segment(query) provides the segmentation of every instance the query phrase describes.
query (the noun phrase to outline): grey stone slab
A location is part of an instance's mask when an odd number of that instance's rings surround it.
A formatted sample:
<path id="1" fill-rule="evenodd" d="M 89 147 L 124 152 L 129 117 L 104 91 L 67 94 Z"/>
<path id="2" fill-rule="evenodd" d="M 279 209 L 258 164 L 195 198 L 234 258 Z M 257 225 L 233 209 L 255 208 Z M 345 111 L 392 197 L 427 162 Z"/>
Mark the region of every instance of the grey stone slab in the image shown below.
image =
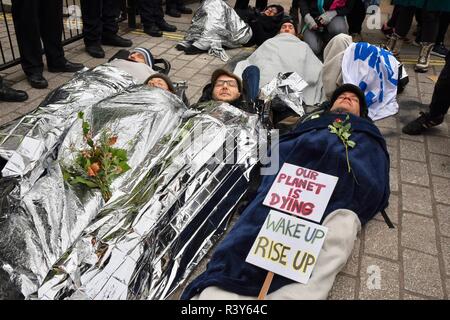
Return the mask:
<path id="1" fill-rule="evenodd" d="M 398 228 L 390 229 L 386 223 L 377 220 L 373 220 L 368 222 L 365 228 L 365 241 L 364 252 L 367 254 L 371 254 L 376 255 L 394 260 L 398 260 Z"/>
<path id="2" fill-rule="evenodd" d="M 436 231 L 435 224 L 433 219 L 416 215 L 417 214 L 404 213 L 402 217 L 401 245 L 408 248 L 418 250 L 426 253 L 433 254 L 437 254 L 436 239 Z"/>
<path id="3" fill-rule="evenodd" d="M 403 296 L 403 300 L 427 300 L 426 298 L 416 295 L 407 293 L 404 293 Z"/>
<path id="4" fill-rule="evenodd" d="M 450 238 L 446 237 L 442 237 L 440 238 L 441 244 L 441 248 L 445 266 L 446 274 L 446 275 L 450 277 Z"/>
<path id="5" fill-rule="evenodd" d="M 397 195 L 391 194 L 389 198 L 389 205 L 386 209 L 386 212 L 389 218 L 394 225 L 398 224 L 399 200 Z M 373 218 L 376 220 L 381 221 L 385 224 L 385 221 L 380 212 Z"/>
<path id="6" fill-rule="evenodd" d="M 175 74 L 176 76 L 186 80 L 190 80 L 197 72 L 197 70 L 192 68 L 186 67 L 181 68 L 183 69 L 178 70 Z"/>
<path id="7" fill-rule="evenodd" d="M 422 135 L 409 135 L 402 133 L 401 132 L 400 137 L 401 139 L 410 140 L 420 142 L 424 142 L 425 140 L 424 136 Z M 417 115 L 414 116 L 414 117 L 410 119 L 410 121 L 414 120 L 416 117 L 417 119 Z M 409 121 L 407 122 L 408 124 L 409 122 Z M 405 124 L 406 126 L 406 123 Z M 403 125 L 402 126 L 403 128 Z"/>
<path id="8" fill-rule="evenodd" d="M 330 300 L 351 300 L 355 299 L 355 294 L 356 280 L 352 278 L 339 274 L 338 274 L 336 278 L 331 291 L 328 298 Z"/>
<path id="9" fill-rule="evenodd" d="M 450 237 L 450 206 L 446 206 L 438 204 L 436 207 L 437 211 L 437 215 L 439 226 L 440 233 L 445 236 Z"/>
<path id="10" fill-rule="evenodd" d="M 206 84 L 210 82 L 211 77 L 206 75 L 200 74 L 195 74 L 189 81 L 189 83 L 195 85 L 195 86 L 199 86 L 203 88 Z"/>
<path id="11" fill-rule="evenodd" d="M 432 216 L 431 196 L 430 189 L 417 186 L 402 184 L 402 209 L 408 211 L 419 213 L 425 215 Z"/>
<path id="12" fill-rule="evenodd" d="M 391 168 L 390 171 L 390 188 L 392 192 L 396 192 L 399 190 L 398 177 L 398 170 L 394 168 Z"/>
<path id="13" fill-rule="evenodd" d="M 189 61 L 187 65 L 187 66 L 191 68 L 195 68 L 200 71 L 208 65 L 210 61 L 211 60 L 204 56 L 199 56 L 197 59 Z"/>
<path id="14" fill-rule="evenodd" d="M 401 159 L 405 159 L 425 162 L 426 160 L 425 152 L 425 148 L 424 144 L 420 142 L 416 142 L 403 139 L 400 139 L 400 155 Z"/>
<path id="15" fill-rule="evenodd" d="M 399 283 L 399 267 L 397 263 L 390 262 L 380 259 L 367 256 L 363 256 L 361 265 L 360 282 L 360 289 L 358 298 L 363 300 L 372 299 L 386 300 L 387 299 L 399 299 L 400 294 Z"/>
<path id="16" fill-rule="evenodd" d="M 417 162 L 413 161 L 405 160 L 400 160 L 400 164 L 401 182 L 408 182 L 413 184 L 417 184 L 425 186 L 429 186 L 429 179 L 427 167 L 426 163 Z"/>
<path id="17" fill-rule="evenodd" d="M 416 251 L 407 249 L 403 250 L 404 289 L 427 296 L 437 298 L 443 298 L 443 286 L 439 266 L 438 258 L 433 256 Z"/>
<path id="18" fill-rule="evenodd" d="M 450 205 L 450 180 L 448 179 L 443 178 L 434 176 L 432 176 L 432 183 L 434 194 L 435 200 L 442 203 Z"/>
<path id="19" fill-rule="evenodd" d="M 376 127 L 382 127 L 394 129 L 397 129 L 397 122 L 395 117 L 386 117 L 386 118 L 378 120 L 374 123 L 378 126 Z"/>
<path id="20" fill-rule="evenodd" d="M 429 152 L 450 156 L 450 138 L 448 137 L 430 136 L 426 136 L 428 149 Z"/>
<path id="21" fill-rule="evenodd" d="M 188 61 L 184 60 L 176 59 L 172 61 L 171 62 L 171 72 L 174 72 L 174 70 L 178 70 L 185 66 L 186 65 Z"/>
<path id="22" fill-rule="evenodd" d="M 450 278 L 447 278 L 445 282 L 446 289 L 447 299 L 450 299 Z"/>
<path id="23" fill-rule="evenodd" d="M 390 159 L 390 164 L 391 168 L 398 168 L 398 151 L 397 147 L 392 146 L 388 145 L 387 146 L 387 147 Z"/>
<path id="24" fill-rule="evenodd" d="M 379 127 L 380 131 L 385 139 L 388 146 L 396 148 L 399 144 L 399 136 L 400 136 L 397 130 L 391 128 L 387 128 Z"/>
<path id="25" fill-rule="evenodd" d="M 186 93 L 188 99 L 190 99 L 196 95 L 202 88 L 198 86 L 190 85 L 189 85 L 187 90 Z"/>
<path id="26" fill-rule="evenodd" d="M 450 157 L 441 155 L 434 154 L 430 154 L 430 158 L 431 172 L 434 175 L 450 178 Z M 450 195 L 450 189 L 449 191 L 449 197 Z"/>
<path id="27" fill-rule="evenodd" d="M 22 116 L 22 115 L 15 112 L 10 112 L 10 113 L 3 115 L 0 118 L 0 125 L 2 125 L 14 120 Z M 0 106 L 1 108 L 1 104 Z"/>
<path id="28" fill-rule="evenodd" d="M 432 99 L 432 94 L 426 93 L 422 93 L 422 91 L 420 97 L 423 104 L 425 105 L 429 105 L 431 103 Z"/>
<path id="29" fill-rule="evenodd" d="M 355 242 L 354 247 L 350 256 L 346 264 L 342 270 L 340 271 L 343 273 L 354 276 L 357 276 L 359 265 L 359 259 L 360 253 L 359 255 L 360 249 L 361 240 L 358 236 L 358 238 Z"/>
<path id="30" fill-rule="evenodd" d="M 429 129 L 425 132 L 426 135 L 439 136 L 449 137 L 449 127 L 448 123 L 444 121 L 443 123 L 437 126 L 433 127 Z M 448 116 L 447 117 L 448 119 Z"/>

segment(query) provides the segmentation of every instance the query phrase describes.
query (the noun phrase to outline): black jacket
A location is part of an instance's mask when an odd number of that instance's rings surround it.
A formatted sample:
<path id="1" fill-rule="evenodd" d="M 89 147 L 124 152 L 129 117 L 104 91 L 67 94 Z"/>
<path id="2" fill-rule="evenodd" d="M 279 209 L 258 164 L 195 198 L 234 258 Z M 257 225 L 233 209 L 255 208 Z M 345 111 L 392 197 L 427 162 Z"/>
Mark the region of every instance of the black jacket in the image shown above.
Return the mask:
<path id="1" fill-rule="evenodd" d="M 309 13 L 313 17 L 315 18 L 321 15 L 317 5 L 318 1 L 316 0 L 298 0 L 301 15 L 303 17 Z M 338 16 L 346 16 L 352 10 L 355 0 L 347 0 L 345 7 L 336 10 Z M 326 11 L 328 11 L 334 0 L 324 0 L 323 9 Z"/>

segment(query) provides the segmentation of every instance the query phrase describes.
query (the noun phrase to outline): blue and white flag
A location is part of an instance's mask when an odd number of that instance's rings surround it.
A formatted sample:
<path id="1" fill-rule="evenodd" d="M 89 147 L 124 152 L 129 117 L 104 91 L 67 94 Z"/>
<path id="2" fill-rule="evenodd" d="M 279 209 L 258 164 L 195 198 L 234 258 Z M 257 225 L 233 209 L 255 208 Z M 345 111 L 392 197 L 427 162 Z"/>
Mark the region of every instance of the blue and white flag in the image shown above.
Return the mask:
<path id="1" fill-rule="evenodd" d="M 372 120 L 378 120 L 396 114 L 399 107 L 396 98 L 400 63 L 390 52 L 365 42 L 354 43 L 347 48 L 344 54 L 342 66 L 343 83 L 351 83 L 358 86 L 364 91 L 369 112 L 369 115 Z"/>

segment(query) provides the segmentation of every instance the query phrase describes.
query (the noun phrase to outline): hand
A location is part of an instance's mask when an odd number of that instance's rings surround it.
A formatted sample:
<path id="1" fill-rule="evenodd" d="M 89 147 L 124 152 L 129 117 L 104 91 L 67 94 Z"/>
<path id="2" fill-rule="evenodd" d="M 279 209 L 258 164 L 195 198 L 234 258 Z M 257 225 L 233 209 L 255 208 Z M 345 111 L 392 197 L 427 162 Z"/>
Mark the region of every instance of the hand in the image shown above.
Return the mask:
<path id="1" fill-rule="evenodd" d="M 318 25 L 317 24 L 313 17 L 309 14 L 306 14 L 304 18 L 305 23 L 310 30 L 316 30 L 318 29 Z"/>
<path id="2" fill-rule="evenodd" d="M 337 12 L 333 10 L 334 11 L 327 11 L 321 15 L 319 16 L 318 21 L 323 25 L 327 26 L 336 15 L 337 17 Z"/>

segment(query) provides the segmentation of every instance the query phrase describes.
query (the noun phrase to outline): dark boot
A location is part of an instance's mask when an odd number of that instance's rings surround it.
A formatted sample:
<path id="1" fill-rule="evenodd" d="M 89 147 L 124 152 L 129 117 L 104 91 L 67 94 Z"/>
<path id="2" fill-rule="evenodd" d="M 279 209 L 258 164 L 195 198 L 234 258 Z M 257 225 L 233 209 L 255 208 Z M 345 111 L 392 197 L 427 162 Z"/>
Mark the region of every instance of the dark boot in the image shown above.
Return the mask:
<path id="1" fill-rule="evenodd" d="M 173 25 L 169 24 L 165 21 L 163 20 L 162 22 L 158 23 L 157 24 L 158 28 L 162 31 L 173 32 L 177 31 L 177 27 Z"/>
<path id="2" fill-rule="evenodd" d="M 87 53 L 91 56 L 95 58 L 103 58 L 105 57 L 105 53 L 103 49 L 100 45 L 86 45 L 85 49 Z"/>
<path id="3" fill-rule="evenodd" d="M 102 43 L 103 45 L 107 45 L 119 47 L 131 47 L 133 43 L 132 42 L 131 40 L 124 38 L 116 34 L 103 34 L 102 37 Z"/>
<path id="4" fill-rule="evenodd" d="M 166 14 L 172 17 L 178 18 L 181 17 L 181 12 L 180 12 L 175 8 L 171 8 L 168 10 L 166 10 Z"/>
<path id="5" fill-rule="evenodd" d="M 0 101 L 13 102 L 22 102 L 28 99 L 28 95 L 25 91 L 17 90 L 7 87 L 3 85 L 0 89 Z"/>
<path id="6" fill-rule="evenodd" d="M 404 128 L 403 126 L 402 132 L 409 135 L 418 135 L 425 131 L 427 129 L 438 125 L 442 123 L 444 119 L 444 115 L 438 116 L 434 116 L 432 117 L 428 112 L 424 113 L 425 112 L 420 112 L 420 116 L 416 119 L 407 124 Z"/>
<path id="7" fill-rule="evenodd" d="M 401 48 L 403 44 L 403 40 L 400 36 L 395 33 L 394 33 L 389 36 L 388 35 L 388 39 L 387 43 L 382 45 L 381 47 L 389 51 L 391 51 L 394 56 L 397 57 L 399 56 Z"/>
<path id="8" fill-rule="evenodd" d="M 145 33 L 153 37 L 162 37 L 162 32 L 159 28 L 159 27 L 155 25 L 150 25 L 152 26 L 144 27 L 144 33 Z"/>
<path id="9" fill-rule="evenodd" d="M 177 7 L 177 11 L 178 11 L 182 14 L 192 14 L 193 12 L 193 10 L 183 5 L 179 7 Z"/>
<path id="10" fill-rule="evenodd" d="M 43 74 L 29 74 L 31 75 L 27 75 L 27 79 L 30 85 L 34 88 L 39 89 L 43 89 L 48 87 L 48 83 L 46 79 L 41 75 Z"/>

